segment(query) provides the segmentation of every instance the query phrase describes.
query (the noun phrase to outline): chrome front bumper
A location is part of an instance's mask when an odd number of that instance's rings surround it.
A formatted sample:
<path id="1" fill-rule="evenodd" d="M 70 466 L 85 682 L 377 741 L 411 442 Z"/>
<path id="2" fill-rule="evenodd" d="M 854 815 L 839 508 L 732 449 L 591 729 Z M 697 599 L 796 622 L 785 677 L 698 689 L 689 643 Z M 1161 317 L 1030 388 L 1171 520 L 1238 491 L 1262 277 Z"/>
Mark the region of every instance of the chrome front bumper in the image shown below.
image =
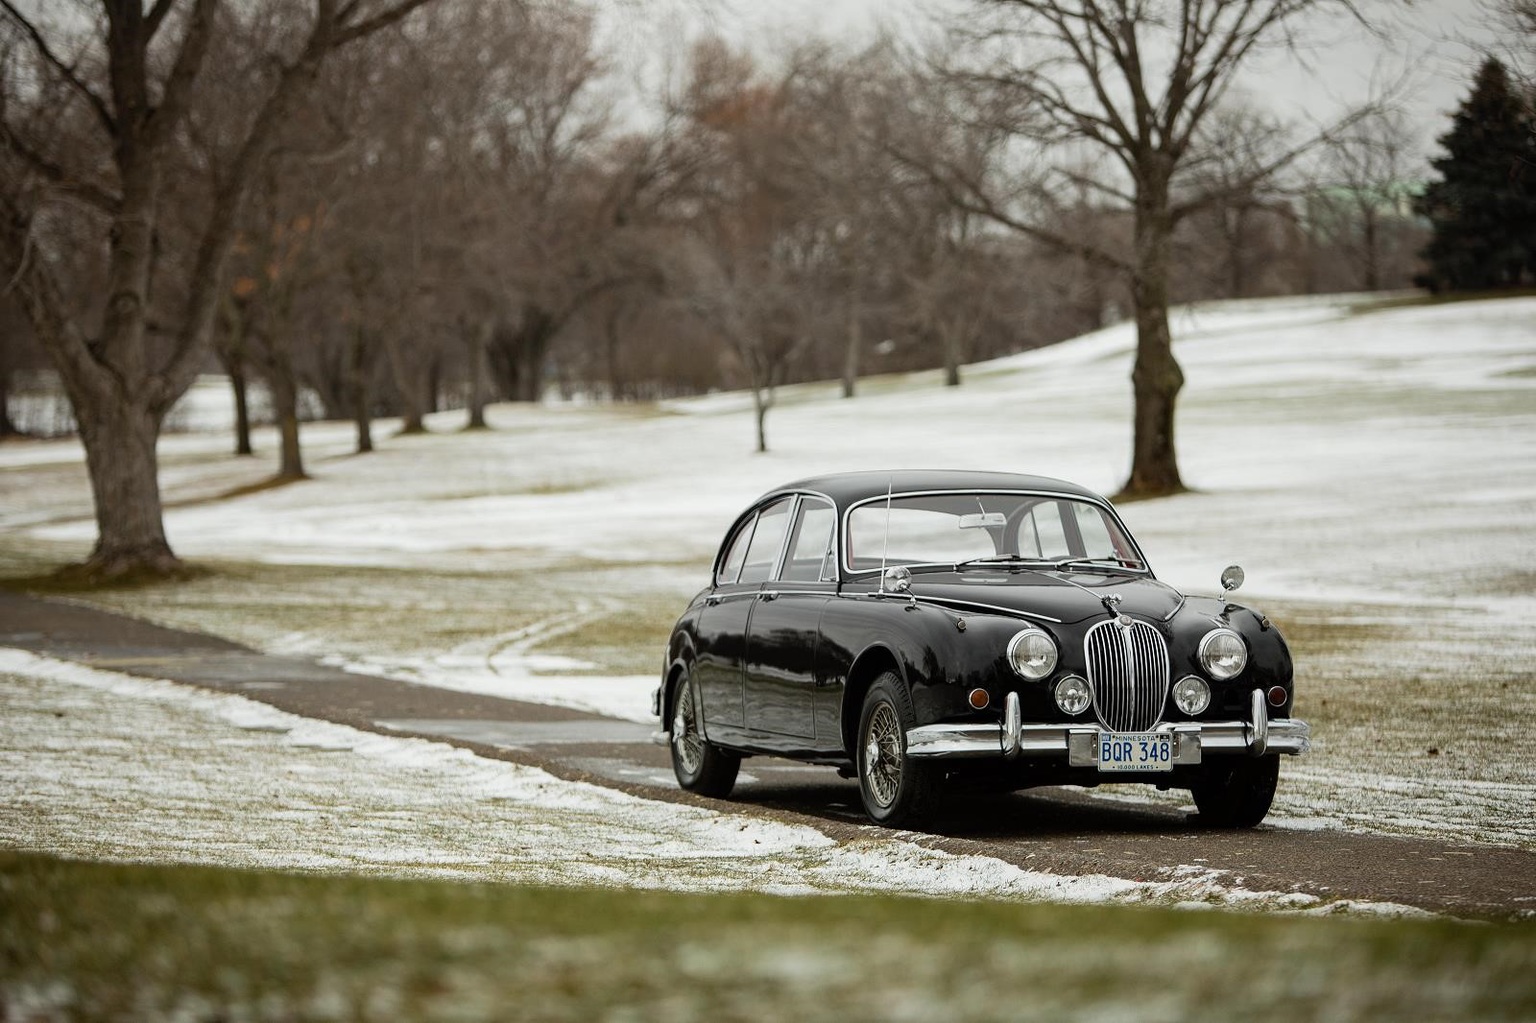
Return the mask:
<path id="1" fill-rule="evenodd" d="M 920 726 L 907 731 L 906 755 L 913 757 L 932 758 L 1002 757 L 1066 757 L 1070 767 L 1097 767 L 1100 735 L 1106 730 L 1095 724 L 1022 724 L 1017 693 L 1007 694 L 1002 724 L 940 724 Z M 1304 721 L 1290 718 L 1270 719 L 1263 691 L 1255 690 L 1251 699 L 1251 721 L 1164 722 L 1150 731 L 1172 733 L 1174 766 L 1199 765 L 1206 753 L 1261 756 L 1267 753 L 1301 755 L 1310 748 L 1310 726 Z"/>

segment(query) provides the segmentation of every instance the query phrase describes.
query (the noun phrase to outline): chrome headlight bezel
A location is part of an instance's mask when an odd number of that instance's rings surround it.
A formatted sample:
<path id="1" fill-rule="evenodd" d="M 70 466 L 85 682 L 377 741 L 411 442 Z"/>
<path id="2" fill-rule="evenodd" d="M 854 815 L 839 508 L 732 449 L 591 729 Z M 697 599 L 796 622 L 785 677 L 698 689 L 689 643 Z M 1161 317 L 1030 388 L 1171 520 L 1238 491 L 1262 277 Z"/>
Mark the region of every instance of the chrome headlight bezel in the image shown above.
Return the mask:
<path id="1" fill-rule="evenodd" d="M 1203 670 L 1215 681 L 1226 681 L 1239 676 L 1248 664 L 1248 652 L 1246 644 L 1238 633 L 1229 628 L 1221 627 L 1208 632 L 1201 640 L 1198 649 L 1197 658 Z"/>
<path id="2" fill-rule="evenodd" d="M 1086 679 L 1076 674 L 1069 674 L 1057 682 L 1053 694 L 1057 706 L 1062 712 L 1074 717 L 1083 714 L 1092 704 L 1092 688 Z"/>
<path id="3" fill-rule="evenodd" d="M 1007 660 L 1016 674 L 1028 681 L 1040 681 L 1050 676 L 1059 663 L 1059 652 L 1055 640 L 1044 630 L 1035 626 L 1028 626 L 1017 633 L 1010 639 L 1007 649 Z"/>
<path id="4" fill-rule="evenodd" d="M 1180 712 L 1189 717 L 1195 717 L 1204 712 L 1210 705 L 1212 693 L 1209 684 L 1197 675 L 1190 674 L 1184 676 L 1174 683 L 1170 690 L 1174 704 Z"/>

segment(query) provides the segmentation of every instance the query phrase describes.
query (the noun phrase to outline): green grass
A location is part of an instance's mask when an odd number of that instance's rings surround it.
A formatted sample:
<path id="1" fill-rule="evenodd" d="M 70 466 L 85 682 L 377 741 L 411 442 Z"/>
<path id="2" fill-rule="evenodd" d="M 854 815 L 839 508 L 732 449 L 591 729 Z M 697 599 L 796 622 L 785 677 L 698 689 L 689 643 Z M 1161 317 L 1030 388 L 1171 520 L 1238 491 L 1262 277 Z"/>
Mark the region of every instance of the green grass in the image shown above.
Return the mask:
<path id="1" fill-rule="evenodd" d="M 874 897 L 784 897 L 542 889 L 73 862 L 0 852 L 0 1016 L 7 1019 L 376 1020 L 1011 1020 L 1027 1018 L 1174 1020 L 1280 1019 L 1528 1020 L 1536 1011 L 1536 923 L 1468 924 L 1449 921 L 1273 917 L 1131 908 L 1012 905 Z"/>
<path id="2" fill-rule="evenodd" d="M 673 623 L 708 572 L 707 565 L 613 564 L 564 558 L 556 565 L 534 563 L 514 570 L 478 571 L 454 569 L 279 565 L 239 562 L 189 563 L 187 577 L 177 580 L 141 580 L 132 585 L 88 586 L 54 575 L 68 555 L 52 549 L 21 545 L 0 536 L 0 587 L 38 595 L 66 598 L 173 627 L 209 632 L 261 649 L 287 645 L 297 637 L 308 637 L 318 653 L 363 657 L 441 654 L 465 644 L 495 645 L 495 638 L 538 623 L 568 619 L 573 629 L 556 628 L 529 652 L 567 657 L 596 666 L 586 670 L 612 674 L 649 674 L 656 670 Z M 677 584 L 658 587 L 657 570 Z"/>

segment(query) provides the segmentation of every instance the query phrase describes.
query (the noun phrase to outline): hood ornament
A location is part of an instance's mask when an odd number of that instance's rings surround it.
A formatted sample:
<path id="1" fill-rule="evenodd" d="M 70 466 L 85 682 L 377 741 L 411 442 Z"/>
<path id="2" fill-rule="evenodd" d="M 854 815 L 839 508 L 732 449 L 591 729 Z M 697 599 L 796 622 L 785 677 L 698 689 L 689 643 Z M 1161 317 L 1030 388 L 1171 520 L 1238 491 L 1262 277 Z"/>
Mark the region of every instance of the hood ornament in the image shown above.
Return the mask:
<path id="1" fill-rule="evenodd" d="M 1114 593 L 1101 595 L 1100 599 L 1107 612 L 1112 616 L 1117 615 L 1119 606 L 1123 600 L 1122 594 Z"/>

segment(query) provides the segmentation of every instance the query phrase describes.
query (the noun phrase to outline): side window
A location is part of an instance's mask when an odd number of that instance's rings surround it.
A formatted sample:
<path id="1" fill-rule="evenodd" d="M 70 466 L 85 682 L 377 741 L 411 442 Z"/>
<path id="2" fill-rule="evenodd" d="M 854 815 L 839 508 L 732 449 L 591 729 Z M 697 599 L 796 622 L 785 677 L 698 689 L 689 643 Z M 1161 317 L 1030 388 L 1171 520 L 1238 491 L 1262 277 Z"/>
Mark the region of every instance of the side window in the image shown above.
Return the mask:
<path id="1" fill-rule="evenodd" d="M 761 582 L 770 579 L 787 529 L 792 498 L 785 498 L 762 510 L 758 515 L 756 527 L 746 553 L 746 558 L 739 577 L 741 583 Z"/>
<path id="2" fill-rule="evenodd" d="M 1019 553 L 1026 557 L 1055 558 L 1070 556 L 1066 534 L 1061 518 L 1060 503 L 1053 501 L 1042 501 L 1033 508 L 1019 524 Z"/>
<path id="3" fill-rule="evenodd" d="M 756 518 L 745 522 L 731 540 L 728 551 L 722 562 L 716 577 L 716 585 L 726 585 L 736 582 L 745 559 L 748 545 L 753 534 Z"/>
<path id="4" fill-rule="evenodd" d="M 1083 556 L 1098 559 L 1113 559 L 1119 556 L 1109 532 L 1108 525 L 1102 513 L 1097 509 L 1084 503 L 1074 503 L 1078 527 L 1082 538 L 1084 549 Z"/>
<path id="5" fill-rule="evenodd" d="M 786 581 L 817 581 L 830 578 L 835 574 L 831 559 L 832 537 L 835 520 L 834 508 L 823 502 L 806 497 L 802 502 L 792 539 L 789 556 L 780 577 Z"/>

